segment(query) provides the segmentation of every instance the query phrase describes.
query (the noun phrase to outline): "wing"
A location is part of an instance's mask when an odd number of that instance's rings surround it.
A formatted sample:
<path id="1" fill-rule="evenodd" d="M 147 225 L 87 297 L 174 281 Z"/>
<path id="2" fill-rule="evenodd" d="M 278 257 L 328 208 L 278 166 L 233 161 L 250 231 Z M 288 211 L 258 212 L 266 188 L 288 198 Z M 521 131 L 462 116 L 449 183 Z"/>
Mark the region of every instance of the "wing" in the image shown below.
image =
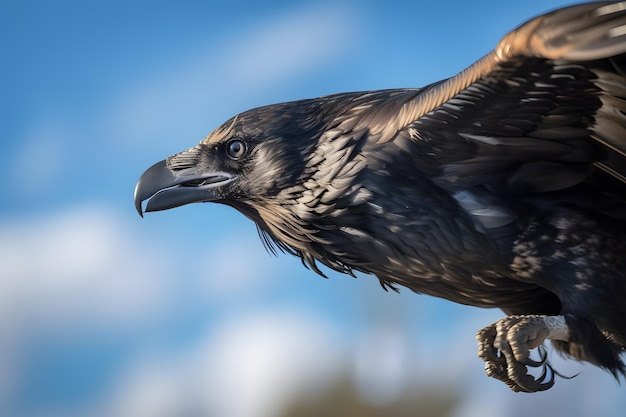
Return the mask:
<path id="1" fill-rule="evenodd" d="M 599 2 L 565 8 L 530 20 L 505 36 L 492 52 L 456 76 L 430 86 L 403 103 L 393 123 L 385 124 L 385 131 L 378 132 L 381 141 L 393 140 L 401 145 L 403 140 L 416 140 L 428 148 L 421 165 L 426 172 L 443 182 L 465 186 L 479 183 L 505 181 L 509 192 L 551 191 L 573 186 L 589 177 L 592 163 L 597 175 L 607 176 L 619 183 L 626 182 L 626 11 L 626 2 Z"/>
<path id="2" fill-rule="evenodd" d="M 379 133 L 379 140 L 392 141 L 402 146 L 403 141 L 417 142 L 421 147 L 419 167 L 439 184 L 453 193 L 459 202 L 473 214 L 481 213 L 484 226 L 495 227 L 514 220 L 516 214 L 500 205 L 494 195 L 515 195 L 554 192 L 592 181 L 607 188 L 608 192 L 626 197 L 626 2 L 599 2 L 570 7 L 530 20 L 504 37 L 495 50 L 456 76 L 425 88 L 413 98 L 404 103 L 392 131 Z"/>

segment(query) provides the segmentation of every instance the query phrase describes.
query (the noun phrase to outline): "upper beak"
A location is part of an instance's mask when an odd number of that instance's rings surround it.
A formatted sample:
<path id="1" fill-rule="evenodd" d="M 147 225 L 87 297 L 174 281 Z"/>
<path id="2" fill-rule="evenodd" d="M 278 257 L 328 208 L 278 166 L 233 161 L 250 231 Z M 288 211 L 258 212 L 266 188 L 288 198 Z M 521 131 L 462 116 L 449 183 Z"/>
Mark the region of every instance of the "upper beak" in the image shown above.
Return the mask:
<path id="1" fill-rule="evenodd" d="M 225 172 L 197 173 L 195 169 L 190 168 L 174 171 L 168 166 L 168 160 L 164 160 L 155 164 L 143 173 L 136 185 L 134 193 L 134 202 L 139 215 L 143 217 L 143 212 L 149 212 L 169 209 L 187 204 L 198 202 L 211 201 L 216 199 L 216 189 L 235 180 L 236 176 Z M 142 202 L 148 198 L 145 210 L 142 210 Z"/>

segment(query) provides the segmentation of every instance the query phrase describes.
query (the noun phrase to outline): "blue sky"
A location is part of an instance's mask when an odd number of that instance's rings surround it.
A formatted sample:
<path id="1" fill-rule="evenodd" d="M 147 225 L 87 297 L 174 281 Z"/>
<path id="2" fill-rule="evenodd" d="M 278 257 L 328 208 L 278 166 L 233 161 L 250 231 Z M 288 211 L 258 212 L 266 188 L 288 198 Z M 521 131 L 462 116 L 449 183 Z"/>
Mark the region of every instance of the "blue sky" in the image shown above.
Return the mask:
<path id="1" fill-rule="evenodd" d="M 0 36 L 3 54 L 1 115 L 0 254 L 0 414 L 11 416 L 103 416 L 180 415 L 193 409 L 217 417 L 268 417 L 277 415 L 289 399 L 333 381 L 339 370 L 353 375 L 363 396 L 373 402 L 385 402 L 429 384 L 458 387 L 464 394 L 458 416 L 520 416 L 552 410 L 567 416 L 620 415 L 626 407 L 623 391 L 610 376 L 592 367 L 553 359 L 564 373 L 583 373 L 571 381 L 560 380 L 552 391 L 530 397 L 511 393 L 500 383 L 487 378 L 475 353 L 474 331 L 502 316 L 499 312 L 467 308 L 405 291 L 398 295 L 383 292 L 372 277 L 351 278 L 332 273 L 327 281 L 302 268 L 298 259 L 265 253 L 252 224 L 232 209 L 208 204 L 190 206 L 138 218 L 131 197 L 138 176 L 152 163 L 191 146 L 232 115 L 255 106 L 346 91 L 421 86 L 454 74 L 487 53 L 504 33 L 530 17 L 569 3 L 565 1 L 324 2 L 159 2 L 7 1 L 0 3 Z"/>

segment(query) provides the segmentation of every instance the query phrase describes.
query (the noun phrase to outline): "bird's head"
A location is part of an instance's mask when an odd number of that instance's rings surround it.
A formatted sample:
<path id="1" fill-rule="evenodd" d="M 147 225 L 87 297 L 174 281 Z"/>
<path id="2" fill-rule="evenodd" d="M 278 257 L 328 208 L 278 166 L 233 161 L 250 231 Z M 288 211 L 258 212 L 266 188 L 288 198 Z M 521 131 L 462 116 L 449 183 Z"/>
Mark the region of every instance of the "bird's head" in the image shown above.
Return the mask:
<path id="1" fill-rule="evenodd" d="M 348 253 L 343 243 L 357 240 L 378 246 L 380 239 L 368 237 L 374 230 L 362 231 L 364 225 L 374 225 L 370 218 L 383 216 L 396 200 L 389 198 L 391 185 L 399 189 L 398 194 L 404 196 L 404 188 L 422 180 L 411 166 L 413 159 L 409 150 L 416 146 L 409 134 L 388 142 L 398 129 L 394 123 L 384 123 L 395 108 L 416 95 L 416 90 L 389 90 L 375 93 L 348 93 L 262 107 L 244 112 L 229 120 L 192 148 L 172 156 L 150 167 L 140 178 L 135 189 L 135 206 L 139 213 L 164 210 L 196 202 L 216 202 L 234 207 L 256 223 L 263 241 L 272 252 L 277 248 L 301 257 L 304 263 L 321 273 L 314 264 L 316 260 L 334 269 L 349 273 L 352 269 L 365 270 L 365 261 L 359 253 Z M 400 215 L 393 218 L 402 223 L 404 217 Z M 387 146 L 392 148 L 390 153 L 381 151 Z M 393 175 L 389 182 L 383 179 Z"/>
<path id="2" fill-rule="evenodd" d="M 241 209 L 242 205 L 252 204 L 256 201 L 265 201 L 286 188 L 296 184 L 306 165 L 304 161 L 322 131 L 324 122 L 315 100 L 306 100 L 252 109 L 232 118 L 210 134 L 197 145 L 157 163 L 145 171 L 137 183 L 134 196 L 136 209 L 141 216 L 145 212 L 160 211 L 196 202 L 216 202 L 231 205 Z"/>

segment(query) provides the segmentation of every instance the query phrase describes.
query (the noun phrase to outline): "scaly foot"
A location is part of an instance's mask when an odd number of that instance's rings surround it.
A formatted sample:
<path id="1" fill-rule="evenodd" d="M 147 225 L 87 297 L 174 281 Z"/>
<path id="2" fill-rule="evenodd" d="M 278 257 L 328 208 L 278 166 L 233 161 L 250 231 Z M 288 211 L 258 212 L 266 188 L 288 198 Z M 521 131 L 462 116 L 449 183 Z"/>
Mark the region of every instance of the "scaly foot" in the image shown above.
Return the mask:
<path id="1" fill-rule="evenodd" d="M 479 345 L 479 357 L 485 361 L 485 370 L 488 376 L 493 377 L 506 383 L 515 392 L 534 392 L 546 390 L 553 386 L 556 373 L 549 364 L 546 352 L 542 345 L 546 339 L 569 341 L 569 329 L 563 316 L 524 315 L 506 317 L 480 330 L 476 335 Z M 541 368 L 542 373 L 536 378 L 528 373 L 528 367 L 535 368 Z M 530 351 L 537 347 L 540 357 L 538 361 L 530 359 Z"/>

